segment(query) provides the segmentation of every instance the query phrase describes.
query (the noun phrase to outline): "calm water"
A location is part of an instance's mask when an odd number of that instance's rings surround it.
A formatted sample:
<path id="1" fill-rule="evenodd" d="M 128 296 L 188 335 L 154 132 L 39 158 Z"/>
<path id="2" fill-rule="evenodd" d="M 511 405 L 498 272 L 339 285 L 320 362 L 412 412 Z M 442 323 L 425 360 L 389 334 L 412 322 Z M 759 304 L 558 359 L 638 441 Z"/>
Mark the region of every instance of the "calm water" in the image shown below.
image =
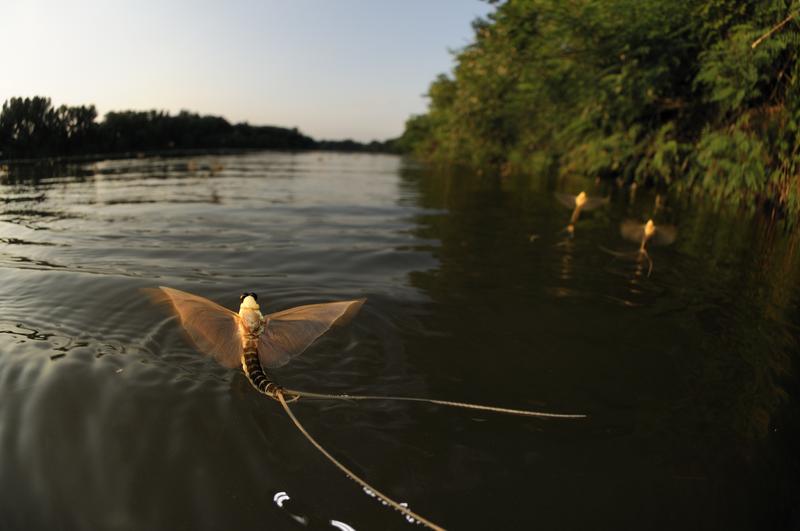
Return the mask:
<path id="1" fill-rule="evenodd" d="M 435 522 L 453 529 L 759 529 L 800 527 L 800 419 L 795 369 L 798 357 L 798 238 L 746 214 L 673 200 L 656 213 L 656 220 L 677 224 L 680 234 L 674 245 L 650 250 L 655 266 L 649 279 L 642 264 L 605 252 L 634 250 L 619 234 L 619 222 L 628 217 L 644 219 L 654 211 L 654 195 L 576 181 L 555 183 L 543 178 L 487 179 L 462 173 L 432 173 L 391 156 L 273 153 L 189 158 L 123 160 L 54 167 L 11 167 L 0 174 L 0 529 L 56 530 L 334 529 L 331 520 L 358 530 L 417 529 L 341 475 L 297 433 L 277 404 L 253 392 L 241 372 L 222 369 L 186 344 L 175 322 L 149 305 L 137 288 L 165 285 L 195 292 L 233 308 L 241 291 L 256 291 L 269 312 L 299 304 L 365 296 L 369 301 L 351 326 L 324 339 L 273 376 L 285 385 L 320 391 L 424 396 L 591 415 L 586 421 L 543 421 L 396 403 L 299 403 L 295 413 L 329 450 L 384 491 Z M 561 232 L 571 214 L 554 200 L 553 190 L 613 194 L 610 206 L 581 217 L 572 241 Z M 291 498 L 280 507 L 273 500 L 281 491 Z"/>

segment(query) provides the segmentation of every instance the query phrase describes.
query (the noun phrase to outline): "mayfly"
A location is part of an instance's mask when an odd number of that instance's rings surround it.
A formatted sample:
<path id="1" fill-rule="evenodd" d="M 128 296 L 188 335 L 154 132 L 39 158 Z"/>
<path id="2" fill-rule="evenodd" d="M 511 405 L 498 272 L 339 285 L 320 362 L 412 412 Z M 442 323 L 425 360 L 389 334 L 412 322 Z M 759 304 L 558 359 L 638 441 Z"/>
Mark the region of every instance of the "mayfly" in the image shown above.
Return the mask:
<path id="1" fill-rule="evenodd" d="M 555 196 L 558 201 L 568 208 L 573 209 L 569 224 L 566 229 L 571 237 L 574 233 L 574 225 L 577 222 L 582 211 L 589 211 L 608 203 L 609 198 L 591 198 L 582 190 L 577 196 L 556 192 Z"/>
<path id="2" fill-rule="evenodd" d="M 312 445 L 350 478 L 384 502 L 409 518 L 437 530 L 442 528 L 377 490 L 333 457 L 305 430 L 288 404 L 301 399 L 374 400 L 399 400 L 542 418 L 586 418 L 581 414 L 563 414 L 521 410 L 433 399 L 410 397 L 323 394 L 285 388 L 270 379 L 264 369 L 280 367 L 303 352 L 316 340 L 332 327 L 346 324 L 359 310 L 366 299 L 342 301 L 301 306 L 265 315 L 261 313 L 257 295 L 251 292 L 241 294 L 239 313 L 234 312 L 205 298 L 172 288 L 162 287 L 146 290 L 155 302 L 169 304 L 195 347 L 225 367 L 232 368 L 241 367 L 248 380 L 257 391 L 279 402 L 293 423 Z"/>
<path id="3" fill-rule="evenodd" d="M 655 245 L 669 245 L 676 239 L 677 231 L 675 227 L 670 225 L 658 225 L 657 227 L 651 218 L 645 224 L 634 220 L 628 220 L 623 222 L 620 230 L 623 237 L 628 240 L 641 244 L 637 252 L 639 256 L 643 256 L 649 261 L 648 277 L 652 269 L 653 265 L 652 260 L 646 250 L 646 246 L 649 242 Z"/>
<path id="4" fill-rule="evenodd" d="M 639 253 L 646 253 L 646 245 L 650 242 L 656 245 L 669 245 L 676 239 L 677 231 L 675 227 L 670 225 L 660 225 L 656 226 L 652 219 L 643 224 L 634 220 L 628 220 L 622 223 L 621 228 L 621 235 L 626 239 L 640 244 Z"/>

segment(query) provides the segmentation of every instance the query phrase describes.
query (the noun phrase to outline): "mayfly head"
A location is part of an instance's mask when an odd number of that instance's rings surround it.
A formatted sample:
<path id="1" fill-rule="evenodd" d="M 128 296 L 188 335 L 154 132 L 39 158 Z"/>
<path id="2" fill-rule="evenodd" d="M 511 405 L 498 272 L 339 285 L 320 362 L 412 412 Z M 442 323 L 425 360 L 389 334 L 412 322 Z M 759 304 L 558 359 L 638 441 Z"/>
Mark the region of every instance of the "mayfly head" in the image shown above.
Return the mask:
<path id="1" fill-rule="evenodd" d="M 240 295 L 240 310 L 243 309 L 259 310 L 260 308 L 257 301 L 258 297 L 256 293 L 251 292 L 247 292 Z"/>
<path id="2" fill-rule="evenodd" d="M 587 194 L 583 191 L 582 191 L 576 196 L 575 201 L 576 208 L 577 207 L 582 207 L 587 201 Z"/>

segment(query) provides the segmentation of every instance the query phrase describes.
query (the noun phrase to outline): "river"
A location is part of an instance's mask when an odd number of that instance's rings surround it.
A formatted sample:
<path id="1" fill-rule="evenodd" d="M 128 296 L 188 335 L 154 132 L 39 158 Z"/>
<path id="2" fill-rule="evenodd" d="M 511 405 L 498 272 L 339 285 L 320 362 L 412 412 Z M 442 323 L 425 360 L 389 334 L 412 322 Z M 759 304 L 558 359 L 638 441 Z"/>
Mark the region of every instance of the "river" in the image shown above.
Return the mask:
<path id="1" fill-rule="evenodd" d="M 39 530 L 417 529 L 343 476 L 296 431 L 278 404 L 255 393 L 240 370 L 227 370 L 193 350 L 172 318 L 153 306 L 139 289 L 163 285 L 189 291 L 236 309 L 241 291 L 255 291 L 265 312 L 307 303 L 366 297 L 368 302 L 350 325 L 334 332 L 272 375 L 283 385 L 315 391 L 419 396 L 588 415 L 586 420 L 541 420 L 394 402 L 299 402 L 293 406 L 298 417 L 330 452 L 384 492 L 447 529 L 758 529 L 799 527 L 800 389 L 797 382 L 799 237 L 762 215 L 696 198 L 668 196 L 577 179 L 563 181 L 544 176 L 494 176 L 431 169 L 388 154 L 266 153 L 169 158 L 139 158 L 67 164 L 19 164 L 0 170 L 0 529 Z M 674 244 L 648 249 L 653 266 L 628 254 L 638 246 L 620 237 L 621 222 L 651 218 L 678 227 Z M 554 191 L 610 197 L 608 205 L 581 215 L 571 238 L 564 230 L 571 214 L 554 198 Z"/>

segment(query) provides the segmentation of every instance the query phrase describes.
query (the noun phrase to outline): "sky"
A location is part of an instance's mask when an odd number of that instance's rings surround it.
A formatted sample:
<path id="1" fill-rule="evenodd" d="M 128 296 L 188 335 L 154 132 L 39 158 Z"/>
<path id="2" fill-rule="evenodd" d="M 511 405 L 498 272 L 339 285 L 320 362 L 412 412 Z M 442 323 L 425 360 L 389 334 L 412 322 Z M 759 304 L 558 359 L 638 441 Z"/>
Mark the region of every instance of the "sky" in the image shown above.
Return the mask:
<path id="1" fill-rule="evenodd" d="M 49 96 L 55 105 L 95 104 L 100 114 L 113 110 L 183 110 L 223 116 L 230 121 L 295 127 L 317 139 L 381 140 L 401 135 L 406 118 L 426 109 L 425 91 L 437 74 L 453 70 L 452 51 L 472 41 L 471 21 L 492 11 L 493 7 L 479 0 L 218 0 L 146 0 L 126 1 L 2 0 L 0 31 L 5 45 L 0 73 L 0 102 L 15 96 Z"/>

